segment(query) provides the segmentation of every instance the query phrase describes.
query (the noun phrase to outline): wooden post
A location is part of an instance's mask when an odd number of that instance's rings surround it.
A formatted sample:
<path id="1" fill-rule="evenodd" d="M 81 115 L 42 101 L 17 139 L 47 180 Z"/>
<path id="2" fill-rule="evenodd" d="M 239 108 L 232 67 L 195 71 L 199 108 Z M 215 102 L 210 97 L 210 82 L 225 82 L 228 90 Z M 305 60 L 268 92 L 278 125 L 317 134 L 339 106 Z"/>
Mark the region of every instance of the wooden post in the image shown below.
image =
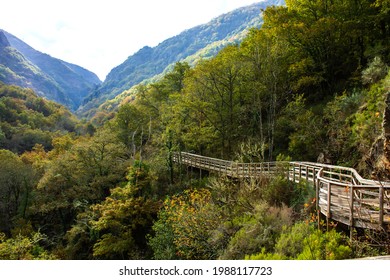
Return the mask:
<path id="1" fill-rule="evenodd" d="M 316 192 L 316 206 L 317 220 L 317 224 L 319 230 L 320 228 L 320 212 L 319 199 L 320 183 L 319 179 L 315 177 L 314 179 Z"/>
<path id="2" fill-rule="evenodd" d="M 328 188 L 327 201 L 327 219 L 326 217 L 327 223 L 327 232 L 329 229 L 329 220 L 331 217 L 331 183 L 328 183 L 328 187 L 327 190 Z"/>
<path id="3" fill-rule="evenodd" d="M 379 224 L 382 228 L 383 226 L 383 218 L 384 202 L 384 188 L 383 186 L 379 186 Z"/>
<path id="4" fill-rule="evenodd" d="M 229 175 L 228 174 L 228 170 L 227 172 L 228 168 L 228 167 L 226 163 L 225 164 L 225 176 Z"/>
<path id="5" fill-rule="evenodd" d="M 350 212 L 349 224 L 350 228 L 350 237 L 351 241 L 353 239 L 354 221 L 354 188 L 352 184 L 350 187 L 350 193 L 349 191 L 350 198 L 349 196 Z"/>
<path id="6" fill-rule="evenodd" d="M 305 171 L 306 177 L 306 181 L 309 181 L 308 174 L 308 167 L 306 164 Z M 314 176 L 313 181 L 314 184 L 316 180 Z"/>
<path id="7" fill-rule="evenodd" d="M 287 169 L 287 173 L 286 171 L 287 175 L 287 181 L 290 182 L 290 163 L 289 161 L 286 165 Z"/>
<path id="8" fill-rule="evenodd" d="M 296 177 L 295 170 L 295 164 L 294 162 L 292 170 L 293 172 L 293 183 L 295 183 L 295 175 Z"/>
<path id="9" fill-rule="evenodd" d="M 302 167 L 300 163 L 299 165 L 299 181 L 301 181 L 302 175 Z"/>

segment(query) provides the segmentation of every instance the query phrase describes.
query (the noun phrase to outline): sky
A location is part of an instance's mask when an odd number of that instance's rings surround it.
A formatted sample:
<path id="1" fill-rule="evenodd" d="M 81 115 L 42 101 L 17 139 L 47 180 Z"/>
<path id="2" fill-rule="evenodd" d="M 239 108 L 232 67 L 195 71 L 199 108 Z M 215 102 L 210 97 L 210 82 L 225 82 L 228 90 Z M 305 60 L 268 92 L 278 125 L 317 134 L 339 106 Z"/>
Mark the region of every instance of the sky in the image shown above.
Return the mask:
<path id="1" fill-rule="evenodd" d="M 17 37 L 37 50 L 48 54 L 52 56 L 83 67 L 95 73 L 103 81 L 111 69 L 125 61 L 130 56 L 145 46 L 153 47 L 165 40 L 180 33 L 185 30 L 207 22 L 220 15 L 261 0 L 144 0 L 138 1 L 128 0 L 11 0 L 1 0 L 0 29 L 3 29 Z"/>

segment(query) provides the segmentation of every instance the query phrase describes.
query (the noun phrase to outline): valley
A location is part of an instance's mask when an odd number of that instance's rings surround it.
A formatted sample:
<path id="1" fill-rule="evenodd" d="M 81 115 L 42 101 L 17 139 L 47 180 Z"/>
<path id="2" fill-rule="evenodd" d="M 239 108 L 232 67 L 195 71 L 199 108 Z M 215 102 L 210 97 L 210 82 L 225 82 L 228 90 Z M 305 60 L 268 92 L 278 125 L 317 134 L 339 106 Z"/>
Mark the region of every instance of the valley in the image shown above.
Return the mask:
<path id="1" fill-rule="evenodd" d="M 218 17 L 208 24 L 189 29 L 153 48 L 144 47 L 113 70 L 103 83 L 93 73 L 31 49 L 4 31 L 0 31 L 0 193 L 0 259 L 126 260 L 330 260 L 363 258 L 390 254 L 388 219 L 388 191 L 383 182 L 390 181 L 389 125 L 390 61 L 390 15 L 387 1 L 326 1 L 289 0 L 282 6 L 280 1 L 260 2 L 270 5 L 260 12 L 257 4 Z M 353 206 L 360 204 L 380 222 L 378 227 L 360 227 L 356 224 L 363 219 Z M 290 163 L 288 176 L 283 168 L 272 168 L 272 176 L 246 176 L 252 167 L 260 168 L 272 161 L 276 167 Z M 342 216 L 343 224 L 332 218 L 352 200 L 351 206 Z M 364 189 L 361 184 L 376 181 L 375 190 Z M 320 188 L 317 194 L 311 183 L 316 174 Z M 188 156 L 181 165 L 177 155 Z"/>

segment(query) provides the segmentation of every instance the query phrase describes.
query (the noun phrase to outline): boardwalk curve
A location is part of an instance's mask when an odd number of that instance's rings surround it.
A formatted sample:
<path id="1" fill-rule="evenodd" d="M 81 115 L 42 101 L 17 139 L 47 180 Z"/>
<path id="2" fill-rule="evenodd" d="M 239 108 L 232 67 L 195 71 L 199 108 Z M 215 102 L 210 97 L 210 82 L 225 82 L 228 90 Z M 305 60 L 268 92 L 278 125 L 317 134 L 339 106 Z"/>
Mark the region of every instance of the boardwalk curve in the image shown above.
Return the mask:
<path id="1" fill-rule="evenodd" d="M 327 221 L 331 219 L 337 222 L 347 225 L 352 229 L 356 227 L 390 231 L 390 182 L 381 182 L 362 178 L 355 169 L 346 167 L 337 166 L 308 162 L 273 162 L 251 163 L 241 163 L 202 156 L 189 153 L 181 152 L 173 155 L 173 159 L 176 163 L 208 171 L 222 174 L 234 178 L 243 178 L 258 177 L 264 175 L 271 175 L 277 172 L 283 172 L 290 181 L 298 183 L 303 180 L 312 185 L 316 191 L 316 208 L 326 217 Z"/>

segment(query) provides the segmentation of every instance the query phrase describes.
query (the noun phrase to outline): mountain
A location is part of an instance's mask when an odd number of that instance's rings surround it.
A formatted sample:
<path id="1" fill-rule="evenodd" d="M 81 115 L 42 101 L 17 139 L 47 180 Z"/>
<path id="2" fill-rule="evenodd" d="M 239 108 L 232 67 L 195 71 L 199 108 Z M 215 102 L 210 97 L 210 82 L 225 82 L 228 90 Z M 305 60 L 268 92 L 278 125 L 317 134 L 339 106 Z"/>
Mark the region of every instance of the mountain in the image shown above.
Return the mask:
<path id="1" fill-rule="evenodd" d="M 77 109 L 83 100 L 93 89 L 102 83 L 95 74 L 79 66 L 54 58 L 47 54 L 37 51 L 27 44 L 13 35 L 5 31 L 0 29 L 0 81 L 10 84 L 31 88 L 36 91 L 39 95 L 64 105 L 73 110 Z"/>
<path id="2" fill-rule="evenodd" d="M 271 5 L 284 5 L 284 0 L 267 0 L 237 9 L 229 13 L 224 14 L 207 23 L 184 31 L 178 35 L 164 41 L 155 47 L 145 46 L 133 55 L 128 57 L 123 63 L 111 70 L 106 79 L 99 88 L 92 92 L 92 94 L 86 98 L 84 102 L 77 112 L 80 115 L 91 117 L 95 112 L 98 107 L 106 101 L 114 98 L 119 94 L 137 84 L 157 77 L 171 68 L 175 62 L 182 61 L 186 61 L 193 65 L 200 59 L 206 59 L 215 56 L 219 50 L 229 44 L 240 42 L 251 28 L 259 28 L 262 23 L 262 19 L 261 10 Z"/>

